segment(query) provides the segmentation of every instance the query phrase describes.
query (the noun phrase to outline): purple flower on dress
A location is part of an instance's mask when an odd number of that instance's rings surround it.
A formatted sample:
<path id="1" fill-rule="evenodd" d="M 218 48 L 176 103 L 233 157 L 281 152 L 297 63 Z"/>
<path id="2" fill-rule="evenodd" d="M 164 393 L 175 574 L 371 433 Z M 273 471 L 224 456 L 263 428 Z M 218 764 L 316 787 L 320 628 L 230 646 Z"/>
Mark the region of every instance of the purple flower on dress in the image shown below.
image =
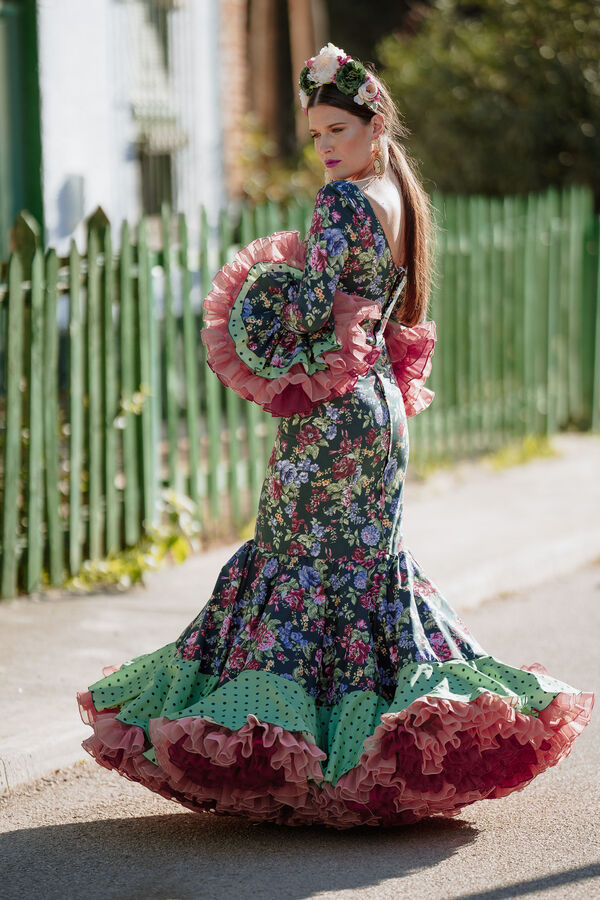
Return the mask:
<path id="1" fill-rule="evenodd" d="M 321 581 L 321 578 L 317 570 L 310 566 L 301 566 L 299 574 L 299 581 L 302 587 L 308 589 L 312 586 L 320 585 Z"/>
<path id="2" fill-rule="evenodd" d="M 372 547 L 377 545 L 380 539 L 380 532 L 378 527 L 374 524 L 369 525 L 364 527 L 361 532 L 361 536 L 364 543 Z"/>
<path id="3" fill-rule="evenodd" d="M 283 484 L 290 484 L 295 480 L 297 473 L 295 465 L 288 460 L 283 459 L 278 462 L 277 467 L 281 476 L 281 480 Z"/>
<path id="4" fill-rule="evenodd" d="M 384 471 L 383 478 L 384 484 L 388 484 L 394 477 L 396 473 L 397 469 L 397 460 L 393 458 L 387 463 Z"/>
<path id="5" fill-rule="evenodd" d="M 276 558 L 272 557 L 266 563 L 264 567 L 263 573 L 266 578 L 271 578 L 277 573 L 278 569 L 278 562 Z"/>
<path id="6" fill-rule="evenodd" d="M 356 588 L 362 589 L 366 589 L 367 579 L 367 575 L 365 571 L 359 571 L 354 577 L 354 584 Z"/>
<path id="7" fill-rule="evenodd" d="M 381 257 L 385 249 L 385 240 L 383 236 L 376 232 L 373 234 L 376 251 L 377 260 Z"/>
<path id="8" fill-rule="evenodd" d="M 348 246 L 347 241 L 341 229 L 337 228 L 326 228 L 323 232 L 323 237 L 325 238 L 327 245 L 327 251 L 329 255 L 336 256 L 344 252 Z"/>
<path id="9" fill-rule="evenodd" d="M 382 425 L 386 423 L 388 418 L 387 410 L 382 404 L 378 404 L 375 410 L 375 419 L 378 425 Z"/>

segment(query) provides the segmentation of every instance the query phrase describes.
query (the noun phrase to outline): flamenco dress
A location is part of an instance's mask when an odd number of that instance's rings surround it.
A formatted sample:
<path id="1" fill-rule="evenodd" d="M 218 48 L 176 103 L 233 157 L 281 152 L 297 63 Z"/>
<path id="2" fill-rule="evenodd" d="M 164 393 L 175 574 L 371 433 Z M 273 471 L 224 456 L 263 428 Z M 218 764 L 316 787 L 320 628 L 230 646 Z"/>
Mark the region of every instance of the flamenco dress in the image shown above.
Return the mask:
<path id="1" fill-rule="evenodd" d="M 434 815 L 453 816 L 476 800 L 501 798 L 526 786 L 535 776 L 565 757 L 590 718 L 594 697 L 550 676 L 540 664 L 515 668 L 486 653 L 412 555 L 402 537 L 403 486 L 409 453 L 407 419 L 429 407 L 434 393 L 426 387 L 436 338 L 433 320 L 409 327 L 393 320 L 406 284 L 406 269 L 395 265 L 382 227 L 367 197 L 353 181 L 327 183 L 317 194 L 311 227 L 303 242 L 297 232 L 279 232 L 251 243 L 217 274 L 205 303 L 204 341 L 209 364 L 227 386 L 281 418 L 263 485 L 254 535 L 225 563 L 207 604 L 175 640 L 153 651 L 102 670 L 103 677 L 77 695 L 81 717 L 94 731 L 81 745 L 98 763 L 191 810 L 291 825 L 321 823 L 339 830 L 359 825 L 398 825 Z"/>

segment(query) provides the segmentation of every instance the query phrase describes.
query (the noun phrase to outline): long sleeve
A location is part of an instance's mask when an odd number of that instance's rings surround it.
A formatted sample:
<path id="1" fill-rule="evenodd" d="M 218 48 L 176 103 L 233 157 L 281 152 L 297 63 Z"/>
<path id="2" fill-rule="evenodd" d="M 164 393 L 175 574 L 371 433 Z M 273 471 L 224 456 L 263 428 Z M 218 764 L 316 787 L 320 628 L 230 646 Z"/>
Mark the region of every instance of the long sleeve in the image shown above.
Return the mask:
<path id="1" fill-rule="evenodd" d="M 349 254 L 349 247 L 357 240 L 352 221 L 353 209 L 334 184 L 327 184 L 317 193 L 311 225 L 307 236 L 306 251 L 306 260 L 302 277 L 298 284 L 291 287 L 288 296 L 288 303 L 284 306 L 282 314 L 285 326 L 295 333 L 312 333 L 320 330 L 330 317 L 339 278 Z"/>

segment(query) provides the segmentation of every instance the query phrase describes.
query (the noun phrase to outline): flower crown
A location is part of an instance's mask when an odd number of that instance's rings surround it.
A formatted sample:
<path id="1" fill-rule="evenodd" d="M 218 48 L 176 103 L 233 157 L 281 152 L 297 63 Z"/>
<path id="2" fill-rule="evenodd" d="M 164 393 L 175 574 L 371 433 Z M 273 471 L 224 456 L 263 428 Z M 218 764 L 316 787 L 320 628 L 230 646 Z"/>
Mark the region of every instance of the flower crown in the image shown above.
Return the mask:
<path id="1" fill-rule="evenodd" d="M 300 91 L 299 96 L 303 111 L 307 114 L 307 109 L 310 96 L 321 85 L 332 83 L 342 92 L 353 97 L 355 102 L 360 105 L 364 104 L 376 113 L 380 94 L 380 90 L 368 74 L 363 65 L 330 42 L 321 49 L 318 55 L 307 60 L 299 76 Z"/>

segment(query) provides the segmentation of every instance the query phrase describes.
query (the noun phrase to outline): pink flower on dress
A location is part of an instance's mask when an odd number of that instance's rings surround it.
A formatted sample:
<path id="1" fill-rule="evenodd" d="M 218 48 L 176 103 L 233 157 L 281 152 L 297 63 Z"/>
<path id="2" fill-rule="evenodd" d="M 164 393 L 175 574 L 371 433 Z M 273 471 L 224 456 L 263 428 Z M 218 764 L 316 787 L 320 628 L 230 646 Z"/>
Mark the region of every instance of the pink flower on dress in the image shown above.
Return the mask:
<path id="1" fill-rule="evenodd" d="M 256 636 L 257 646 L 259 650 L 268 650 L 272 648 L 275 642 L 275 634 L 266 627 L 263 622 L 257 631 Z"/>
<path id="2" fill-rule="evenodd" d="M 319 441 L 321 437 L 321 433 L 318 428 L 311 424 L 307 424 L 297 433 L 297 441 L 302 451 L 308 445 Z"/>
<path id="3" fill-rule="evenodd" d="M 312 250 L 310 258 L 310 265 L 316 272 L 322 272 L 326 268 L 328 256 L 325 249 L 315 245 Z"/>
<path id="4" fill-rule="evenodd" d="M 248 655 L 248 650 L 238 645 L 234 647 L 229 655 L 227 662 L 228 667 L 232 669 L 242 669 Z"/>
<path id="5" fill-rule="evenodd" d="M 350 660 L 360 665 L 364 663 L 367 658 L 370 649 L 370 645 L 360 640 L 352 642 L 348 651 L 348 656 Z"/>
<path id="6" fill-rule="evenodd" d="M 275 500 L 279 500 L 282 494 L 283 488 L 281 481 L 277 477 L 272 477 L 269 481 L 268 488 L 268 492 L 270 497 Z"/>
<path id="7" fill-rule="evenodd" d="M 293 589 L 288 592 L 285 597 L 286 602 L 291 609 L 300 610 L 304 609 L 304 602 L 305 590 L 303 587 L 298 589 Z"/>
<path id="8" fill-rule="evenodd" d="M 325 602 L 326 596 L 324 588 L 321 583 L 317 588 L 313 597 L 314 601 L 318 606 Z"/>
<path id="9" fill-rule="evenodd" d="M 232 615 L 232 610 L 225 616 L 219 633 L 221 638 L 225 638 L 228 632 L 231 623 Z"/>
<path id="10" fill-rule="evenodd" d="M 430 643 L 436 655 L 442 662 L 452 658 L 452 652 L 445 639 L 442 633 L 438 632 L 434 632 L 429 635 Z"/>

